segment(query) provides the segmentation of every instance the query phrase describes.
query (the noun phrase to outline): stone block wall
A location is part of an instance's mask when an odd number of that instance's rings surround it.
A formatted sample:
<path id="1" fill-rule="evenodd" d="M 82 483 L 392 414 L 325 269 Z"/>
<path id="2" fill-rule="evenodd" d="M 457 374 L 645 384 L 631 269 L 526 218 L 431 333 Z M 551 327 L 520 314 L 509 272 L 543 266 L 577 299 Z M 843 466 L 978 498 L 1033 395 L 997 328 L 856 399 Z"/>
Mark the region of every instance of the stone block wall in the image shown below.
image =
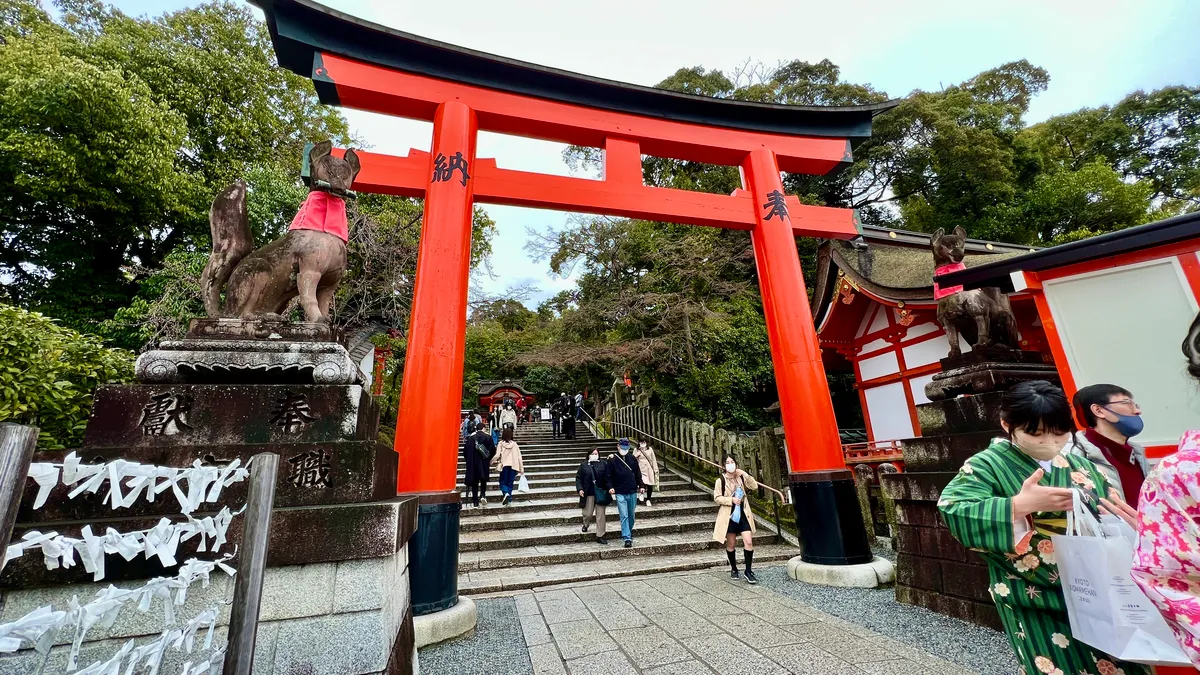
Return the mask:
<path id="1" fill-rule="evenodd" d="M 253 671 L 257 675 L 411 674 L 415 658 L 409 590 L 408 544 L 386 557 L 268 568 L 265 576 Z M 79 662 L 82 666 L 111 657 L 131 638 L 141 643 L 159 635 L 164 627 L 161 600 L 156 599 L 149 613 L 138 612 L 135 607 L 126 606 L 110 629 L 94 629 L 86 635 Z M 10 622 L 45 604 L 63 608 L 74 594 L 85 602 L 109 584 L 102 582 L 6 591 L 0 622 Z M 221 572 L 214 572 L 209 588 L 202 588 L 199 581 L 189 589 L 186 604 L 176 607 L 177 625 L 215 605 L 221 607 L 219 626 L 214 633 L 214 648 L 225 644 L 234 580 Z M 16 675 L 36 672 L 42 656 L 27 648 L 16 653 L 0 655 L 0 675 Z M 63 634 L 50 654 L 46 673 L 64 672 L 72 634 Z M 184 661 L 200 662 L 208 653 L 198 649 L 190 655 L 169 650 L 160 673 L 179 673 Z M 129 581 L 114 584 L 122 588 L 136 588 L 143 582 Z"/>
<path id="2" fill-rule="evenodd" d="M 942 490 L 957 473 L 964 461 L 985 448 L 998 430 L 999 392 L 918 405 L 918 416 L 925 436 L 904 441 L 905 472 L 880 476 L 883 493 L 895 504 L 897 565 L 896 597 L 898 601 L 923 607 L 977 624 L 1003 630 L 987 590 L 989 584 L 986 566 L 978 554 L 968 550 L 955 540 L 941 518 L 937 505 Z"/>

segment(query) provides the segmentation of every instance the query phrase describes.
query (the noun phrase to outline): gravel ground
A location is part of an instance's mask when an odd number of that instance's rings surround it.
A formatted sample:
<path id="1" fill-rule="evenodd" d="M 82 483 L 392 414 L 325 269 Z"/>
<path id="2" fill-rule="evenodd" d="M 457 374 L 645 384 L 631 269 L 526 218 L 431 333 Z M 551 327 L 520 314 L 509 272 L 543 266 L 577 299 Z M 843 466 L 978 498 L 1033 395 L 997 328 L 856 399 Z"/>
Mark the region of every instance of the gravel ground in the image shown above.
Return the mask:
<path id="1" fill-rule="evenodd" d="M 514 599 L 508 598 L 476 599 L 478 615 L 477 630 L 466 636 L 418 650 L 421 672 L 426 673 L 465 675 L 533 675 L 533 668 L 525 642 Z"/>
<path id="2" fill-rule="evenodd" d="M 928 652 L 984 675 L 1010 675 L 1018 671 L 1018 665 L 1005 634 L 938 614 L 925 609 L 896 602 L 892 588 L 871 589 L 826 587 L 799 582 L 788 577 L 785 567 L 763 567 L 758 573 L 760 584 L 783 595 L 911 646 Z M 883 550 L 876 550 L 877 555 L 884 554 Z"/>

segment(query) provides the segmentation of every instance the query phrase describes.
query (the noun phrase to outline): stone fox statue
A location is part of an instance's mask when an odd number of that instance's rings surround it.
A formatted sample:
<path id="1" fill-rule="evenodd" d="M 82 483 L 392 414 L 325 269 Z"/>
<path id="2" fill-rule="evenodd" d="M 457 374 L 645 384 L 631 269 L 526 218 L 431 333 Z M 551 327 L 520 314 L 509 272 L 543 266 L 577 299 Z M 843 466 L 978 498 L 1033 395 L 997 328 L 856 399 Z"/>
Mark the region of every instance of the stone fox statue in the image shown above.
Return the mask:
<path id="1" fill-rule="evenodd" d="M 333 157 L 331 141 L 315 144 L 309 155 L 313 187 L 290 226 L 286 235 L 254 251 L 246 203 L 246 183 L 239 181 L 221 191 L 214 200 L 210 212 L 210 225 L 213 243 L 212 255 L 201 276 L 201 286 L 206 312 L 210 318 L 225 317 L 280 320 L 290 301 L 297 295 L 308 322 L 328 322 L 331 301 L 347 264 L 346 245 L 348 238 L 345 198 L 352 195 L 350 187 L 361 166 L 355 150 L 347 150 L 343 158 Z M 221 286 L 225 286 L 225 308 L 220 309 Z"/>
<path id="2" fill-rule="evenodd" d="M 1016 322 L 1007 297 L 996 288 L 965 290 L 960 286 L 940 288 L 935 276 L 966 268 L 962 262 L 965 252 L 966 232 L 960 225 L 948 236 L 941 227 L 933 234 L 931 242 L 935 263 L 934 297 L 938 300 L 937 319 L 944 329 L 950 345 L 949 357 L 961 356 L 959 334 L 963 336 L 971 346 L 1001 346 L 1016 349 L 1018 344 Z"/>

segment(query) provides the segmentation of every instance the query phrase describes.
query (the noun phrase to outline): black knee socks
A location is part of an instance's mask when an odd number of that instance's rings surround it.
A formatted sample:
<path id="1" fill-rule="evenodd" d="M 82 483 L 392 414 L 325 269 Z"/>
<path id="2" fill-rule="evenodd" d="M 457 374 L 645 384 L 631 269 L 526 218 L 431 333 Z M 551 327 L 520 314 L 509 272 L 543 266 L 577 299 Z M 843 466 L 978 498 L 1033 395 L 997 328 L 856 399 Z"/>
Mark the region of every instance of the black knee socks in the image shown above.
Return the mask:
<path id="1" fill-rule="evenodd" d="M 732 551 L 727 551 L 727 555 L 732 571 L 738 571 L 736 563 L 736 550 Z"/>
<path id="2" fill-rule="evenodd" d="M 753 549 L 744 549 L 744 563 L 746 572 L 752 572 Z M 733 552 L 729 552 L 731 559 L 733 556 Z"/>

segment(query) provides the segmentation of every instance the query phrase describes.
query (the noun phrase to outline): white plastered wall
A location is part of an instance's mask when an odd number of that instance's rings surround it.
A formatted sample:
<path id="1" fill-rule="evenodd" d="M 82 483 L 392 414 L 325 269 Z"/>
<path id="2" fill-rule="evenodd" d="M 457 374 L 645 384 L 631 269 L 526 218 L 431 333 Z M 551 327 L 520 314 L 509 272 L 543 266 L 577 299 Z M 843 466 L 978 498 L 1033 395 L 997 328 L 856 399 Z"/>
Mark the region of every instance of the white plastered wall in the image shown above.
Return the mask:
<path id="1" fill-rule="evenodd" d="M 1112 383 L 1130 390 L 1144 411 L 1145 430 L 1136 440 L 1145 446 L 1174 445 L 1184 430 L 1200 427 L 1200 386 L 1187 375 L 1180 345 L 1198 308 L 1178 260 L 1165 258 L 1043 282 L 1044 293 L 1055 322 L 1072 377 L 1078 387 L 1099 383 Z"/>

